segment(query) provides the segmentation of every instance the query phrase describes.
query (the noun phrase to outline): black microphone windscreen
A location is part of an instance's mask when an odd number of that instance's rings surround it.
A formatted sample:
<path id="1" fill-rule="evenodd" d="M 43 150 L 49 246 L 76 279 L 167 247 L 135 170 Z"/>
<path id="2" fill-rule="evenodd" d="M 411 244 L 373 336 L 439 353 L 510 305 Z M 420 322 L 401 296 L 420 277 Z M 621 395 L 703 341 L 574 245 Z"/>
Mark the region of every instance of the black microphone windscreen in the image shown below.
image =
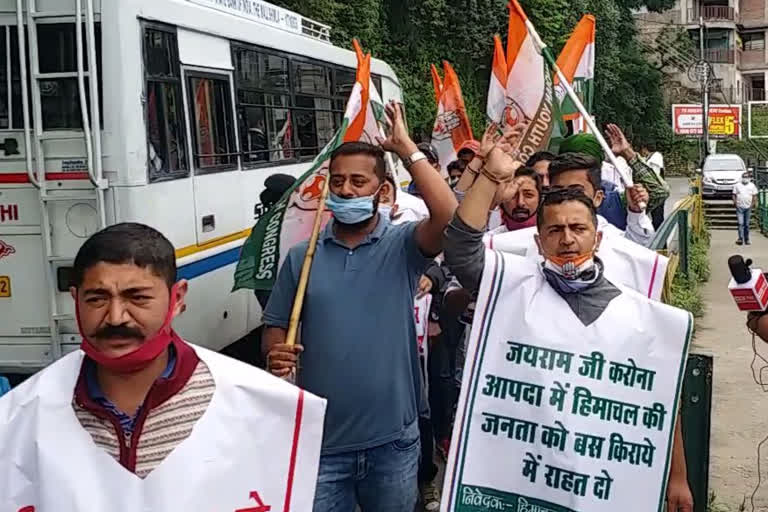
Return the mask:
<path id="1" fill-rule="evenodd" d="M 739 255 L 733 255 L 728 260 L 728 265 L 731 273 L 735 281 L 739 284 L 743 284 L 749 282 L 751 278 L 751 273 L 749 266 L 751 263 L 751 259 L 745 262 L 743 257 Z"/>

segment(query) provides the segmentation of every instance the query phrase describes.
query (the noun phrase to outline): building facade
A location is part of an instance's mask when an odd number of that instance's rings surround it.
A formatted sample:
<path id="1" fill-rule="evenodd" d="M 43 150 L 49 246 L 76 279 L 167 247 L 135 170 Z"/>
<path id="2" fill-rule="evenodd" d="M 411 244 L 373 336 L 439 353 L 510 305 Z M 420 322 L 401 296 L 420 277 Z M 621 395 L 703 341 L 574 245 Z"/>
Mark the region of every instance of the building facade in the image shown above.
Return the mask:
<path id="1" fill-rule="evenodd" d="M 768 27 L 768 0 L 677 0 L 674 8 L 662 13 L 651 13 L 639 10 L 635 15 L 638 30 L 647 46 L 653 47 L 660 31 L 687 29 L 692 42 L 692 48 L 678 59 L 678 63 L 695 61 L 702 57 L 700 37 L 700 20 L 705 23 L 703 57 L 712 65 L 718 82 L 712 103 L 741 103 L 766 100 L 766 85 L 768 81 L 768 56 L 766 42 Z M 692 73 L 680 66 L 671 78 L 683 88 L 696 89 L 699 85 L 691 80 Z M 660 52 L 681 52 L 657 43 L 656 49 Z M 672 95 L 672 101 L 679 101 Z"/>

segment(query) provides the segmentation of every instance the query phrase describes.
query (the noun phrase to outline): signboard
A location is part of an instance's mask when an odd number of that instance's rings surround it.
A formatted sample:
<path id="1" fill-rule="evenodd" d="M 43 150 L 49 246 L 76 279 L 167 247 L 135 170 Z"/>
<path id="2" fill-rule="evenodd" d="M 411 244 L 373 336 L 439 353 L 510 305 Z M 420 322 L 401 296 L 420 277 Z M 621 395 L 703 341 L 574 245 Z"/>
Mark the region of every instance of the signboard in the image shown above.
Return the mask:
<path id="1" fill-rule="evenodd" d="M 741 127 L 742 109 L 741 105 L 710 105 L 709 114 L 709 133 L 711 137 L 718 138 L 736 137 L 740 139 L 742 135 Z M 673 129 L 675 134 L 680 135 L 698 136 L 702 135 L 702 106 L 695 104 L 677 104 L 672 106 Z"/>
<path id="2" fill-rule="evenodd" d="M 579 319 L 538 270 L 536 264 L 521 257 L 488 251 L 467 351 L 467 357 L 443 493 L 442 512 L 600 512 L 661 510 L 670 462 L 673 435 L 692 322 L 690 314 L 625 290 L 593 321 Z"/>
<path id="3" fill-rule="evenodd" d="M 187 0 L 192 3 L 208 7 L 240 17 L 275 27 L 280 29 L 299 34 L 302 34 L 302 19 L 301 15 L 259 0 Z"/>
<path id="4" fill-rule="evenodd" d="M 748 138 L 764 139 L 768 139 L 768 101 L 750 101 L 748 104 Z"/>

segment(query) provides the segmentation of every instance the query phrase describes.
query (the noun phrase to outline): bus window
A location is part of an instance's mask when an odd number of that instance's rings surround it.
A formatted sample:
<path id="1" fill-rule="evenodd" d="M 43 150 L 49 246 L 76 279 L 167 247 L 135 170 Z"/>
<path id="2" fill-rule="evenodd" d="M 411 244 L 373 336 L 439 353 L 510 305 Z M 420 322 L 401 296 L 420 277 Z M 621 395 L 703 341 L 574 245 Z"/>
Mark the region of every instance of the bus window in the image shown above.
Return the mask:
<path id="1" fill-rule="evenodd" d="M 44 79 L 40 81 L 41 104 L 43 125 L 45 130 L 79 129 L 83 128 L 77 77 Z M 38 47 L 45 50 L 39 53 L 39 68 L 41 73 L 71 73 L 77 71 L 77 61 L 75 31 L 75 23 L 54 23 L 37 25 Z M 100 23 L 96 23 L 94 31 L 96 48 L 97 68 L 101 69 L 101 36 Z M 84 47 L 83 61 L 85 71 L 89 68 L 87 54 Z M 86 97 L 90 101 L 88 89 L 91 85 L 88 77 L 85 77 Z M 86 29 L 84 24 L 83 29 L 84 42 Z M 96 86 L 101 87 L 101 80 Z"/>
<path id="2" fill-rule="evenodd" d="M 235 64 L 235 80 L 237 87 L 237 107 L 243 162 L 246 167 L 272 162 L 291 161 L 295 160 L 293 125 L 290 114 L 291 109 L 289 74 L 289 63 L 286 57 L 256 51 L 240 47 L 233 47 L 233 53 Z"/>
<path id="3" fill-rule="evenodd" d="M 0 129 L 6 129 L 10 128 L 11 102 L 9 101 L 8 78 L 11 74 L 10 63 L 10 59 L 6 59 L 7 53 L 9 49 L 7 43 L 7 32 L 8 28 L 7 26 L 0 29 L 0 55 L 5 63 L 0 66 Z"/>
<path id="4" fill-rule="evenodd" d="M 174 28 L 147 23 L 144 27 L 144 69 L 146 84 L 145 88 L 148 149 L 148 177 L 150 183 L 163 180 L 188 176 L 187 151 L 185 137 L 185 128 L 177 40 Z"/>
<path id="5" fill-rule="evenodd" d="M 188 73 L 188 93 L 192 112 L 195 168 L 202 172 L 211 172 L 234 168 L 237 164 L 237 153 L 232 120 L 232 108 L 228 77 L 219 75 Z"/>
<path id="6" fill-rule="evenodd" d="M 16 26 L 0 26 L 0 129 L 23 129 L 23 110 L 21 98 L 21 86 L 18 41 L 18 32 Z M 8 89 L 10 77 L 10 96 Z M 11 58 L 6 58 L 9 54 Z"/>

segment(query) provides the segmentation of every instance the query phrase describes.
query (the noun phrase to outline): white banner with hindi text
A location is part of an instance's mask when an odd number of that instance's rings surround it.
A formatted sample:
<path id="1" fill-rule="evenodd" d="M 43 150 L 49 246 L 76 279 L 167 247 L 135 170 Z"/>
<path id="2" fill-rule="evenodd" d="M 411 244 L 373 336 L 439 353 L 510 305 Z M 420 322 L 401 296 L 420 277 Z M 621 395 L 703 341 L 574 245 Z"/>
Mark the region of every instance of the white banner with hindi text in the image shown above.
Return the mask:
<path id="1" fill-rule="evenodd" d="M 689 313 L 649 299 L 623 286 L 595 321 L 585 325 L 542 275 L 537 265 L 523 257 L 487 250 L 485 270 L 474 317 L 444 489 L 443 511 L 585 512 L 656 511 L 663 504 L 678 403 L 692 324 Z"/>

